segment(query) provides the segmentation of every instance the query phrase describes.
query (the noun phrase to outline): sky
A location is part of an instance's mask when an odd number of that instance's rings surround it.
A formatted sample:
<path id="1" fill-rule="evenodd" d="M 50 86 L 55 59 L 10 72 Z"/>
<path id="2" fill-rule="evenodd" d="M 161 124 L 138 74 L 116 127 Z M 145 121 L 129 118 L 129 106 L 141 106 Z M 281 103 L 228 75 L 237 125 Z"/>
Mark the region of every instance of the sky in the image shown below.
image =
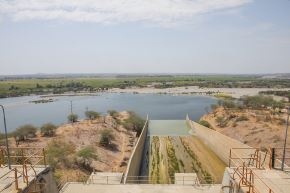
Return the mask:
<path id="1" fill-rule="evenodd" d="M 24 0 L 0 0 L 0 75 L 50 73 L 218 73 L 241 74 L 278 73 L 290 73 L 290 0 Z"/>

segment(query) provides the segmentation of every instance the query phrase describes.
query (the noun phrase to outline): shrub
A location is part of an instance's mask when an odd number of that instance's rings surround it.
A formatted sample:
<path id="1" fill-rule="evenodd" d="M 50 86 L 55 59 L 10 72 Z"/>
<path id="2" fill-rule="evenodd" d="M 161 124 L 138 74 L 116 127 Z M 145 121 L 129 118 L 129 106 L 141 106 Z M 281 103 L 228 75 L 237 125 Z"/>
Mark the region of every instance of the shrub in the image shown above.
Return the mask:
<path id="1" fill-rule="evenodd" d="M 52 123 L 48 123 L 46 124 L 45 124 L 40 128 L 42 136 L 44 136 L 51 137 L 55 135 L 55 131 L 57 127 L 53 124 Z"/>
<path id="2" fill-rule="evenodd" d="M 199 124 L 209 128 L 213 128 L 212 127 L 208 121 L 204 120 L 200 120 L 199 123 Z"/>
<path id="3" fill-rule="evenodd" d="M 103 146 L 108 147 L 111 143 L 114 138 L 113 133 L 112 135 L 112 130 L 110 129 L 106 129 L 102 131 L 101 134 L 100 142 L 99 143 Z"/>
<path id="4" fill-rule="evenodd" d="M 91 165 L 92 161 L 97 159 L 98 157 L 96 153 L 96 151 L 93 147 L 89 146 L 87 146 L 77 152 L 77 156 L 78 156 L 76 160 L 78 165 L 82 166 L 85 169 L 89 171 L 92 171 L 92 169 Z"/>
<path id="5" fill-rule="evenodd" d="M 241 116 L 236 119 L 236 122 L 245 121 L 249 120 L 248 117 L 247 117 L 244 115 Z"/>
<path id="6" fill-rule="evenodd" d="M 93 111 L 87 111 L 86 110 L 85 115 L 87 118 L 88 119 L 93 120 L 99 118 L 101 116 L 100 113 Z"/>
<path id="7" fill-rule="evenodd" d="M 137 132 L 137 136 L 139 136 L 141 134 L 143 127 L 145 123 L 145 120 L 143 119 L 134 112 L 128 112 L 130 113 L 130 117 L 124 121 L 123 125 L 126 129 L 131 130 Z"/>
<path id="8" fill-rule="evenodd" d="M 218 122 L 218 126 L 223 127 L 225 127 L 227 124 L 226 119 L 225 121 L 224 117 L 218 116 L 216 119 L 217 124 Z"/>
<path id="9" fill-rule="evenodd" d="M 273 97 L 269 96 L 259 95 L 255 95 L 257 96 L 246 96 L 241 98 L 242 101 L 245 106 L 252 108 L 262 108 L 266 107 L 279 108 L 283 108 L 284 106 L 283 102 L 279 101 L 279 102 L 274 100 Z"/>
<path id="10" fill-rule="evenodd" d="M 109 110 L 107 111 L 109 115 L 113 117 L 114 119 L 117 118 L 117 117 L 119 113 L 115 110 Z"/>
<path id="11" fill-rule="evenodd" d="M 216 104 L 212 104 L 211 107 L 212 110 L 216 110 L 218 107 L 218 105 Z"/>
<path id="12" fill-rule="evenodd" d="M 32 138 L 36 137 L 37 128 L 35 126 L 28 124 L 29 125 L 24 125 L 16 129 L 16 131 L 14 133 L 14 137 L 16 140 L 17 141 L 23 141 L 27 139 L 28 138 Z"/>
<path id="13" fill-rule="evenodd" d="M 78 115 L 76 114 L 72 114 L 74 113 L 70 114 L 69 113 L 68 117 L 67 117 L 69 122 L 73 122 L 71 123 L 77 122 L 78 118 Z"/>
<path id="14" fill-rule="evenodd" d="M 60 140 L 53 140 L 48 144 L 47 151 L 47 155 L 48 161 L 50 165 L 53 169 L 58 168 L 67 167 L 65 168 L 70 168 L 72 165 L 72 158 L 75 151 L 75 147 L 73 145 Z"/>

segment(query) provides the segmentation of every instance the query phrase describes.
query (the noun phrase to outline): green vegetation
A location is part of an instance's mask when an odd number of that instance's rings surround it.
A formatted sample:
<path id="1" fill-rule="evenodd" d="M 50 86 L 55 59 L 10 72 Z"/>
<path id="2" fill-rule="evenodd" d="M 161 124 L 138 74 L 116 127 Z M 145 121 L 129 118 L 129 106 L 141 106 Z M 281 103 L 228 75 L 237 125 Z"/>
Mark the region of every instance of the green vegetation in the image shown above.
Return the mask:
<path id="1" fill-rule="evenodd" d="M 249 108 L 263 108 L 267 107 L 278 108 L 284 108 L 285 105 L 284 105 L 283 101 L 277 101 L 272 98 L 274 97 L 261 95 L 257 95 L 255 96 L 246 96 L 241 98 L 243 105 Z"/>
<path id="2" fill-rule="evenodd" d="M 200 120 L 198 123 L 206 127 L 211 128 L 212 128 L 212 127 L 208 121 L 204 120 Z"/>
<path id="3" fill-rule="evenodd" d="M 176 75 L 152 76 L 126 76 L 122 75 L 115 77 L 108 77 L 104 78 L 98 77 L 84 78 L 80 77 L 77 79 L 67 78 L 59 79 L 55 78 L 47 79 L 38 79 L 34 78 L 28 79 L 4 79 L 0 80 L 0 98 L 9 97 L 21 96 L 33 94 L 47 94 L 51 93 L 56 94 L 61 94 L 67 92 L 83 92 L 81 91 L 91 92 L 104 91 L 110 88 L 124 88 L 133 86 L 144 87 L 151 84 L 158 88 L 164 88 L 180 86 L 198 86 L 204 88 L 290 88 L 290 83 L 289 79 L 261 79 L 261 76 L 250 76 L 228 75 L 184 75 L 180 76 Z"/>
<path id="4" fill-rule="evenodd" d="M 114 138 L 113 133 L 112 135 L 112 130 L 108 129 L 104 129 L 101 133 L 101 137 L 99 142 L 102 146 L 109 147 L 111 145 L 112 141 Z"/>
<path id="5" fill-rule="evenodd" d="M 227 121 L 224 117 L 220 116 L 219 115 L 216 119 L 216 123 L 217 122 L 219 127 L 226 127 L 227 125 Z"/>
<path id="6" fill-rule="evenodd" d="M 282 100 L 280 101 L 275 100 L 272 96 L 260 95 L 256 95 L 254 96 L 244 96 L 237 100 L 229 98 L 222 99 L 218 100 L 218 104 L 217 105 L 213 105 L 212 108 L 214 110 L 219 106 L 221 106 L 225 108 L 226 109 L 243 109 L 247 108 L 256 109 L 262 109 L 271 108 L 275 109 L 276 108 L 281 108 L 279 109 L 286 108 L 284 107 L 288 104 L 286 102 Z"/>
<path id="7" fill-rule="evenodd" d="M 27 124 L 28 125 L 24 125 L 16 129 L 16 130 L 13 134 L 14 137 L 17 143 L 20 141 L 24 141 L 28 139 L 28 138 L 32 138 L 36 137 L 37 128 L 35 126 Z"/>
<path id="8" fill-rule="evenodd" d="M 171 182 L 172 183 L 174 183 L 175 173 L 179 173 L 180 172 L 179 163 L 177 159 L 175 154 L 175 150 L 172 143 L 170 137 L 167 141 L 166 147 L 167 151 L 168 161 L 168 171 Z"/>
<path id="9" fill-rule="evenodd" d="M 206 183 L 208 184 L 213 183 L 214 180 L 213 179 L 209 172 L 203 168 L 202 164 L 198 159 L 198 157 L 184 141 L 182 141 L 184 148 L 188 154 L 192 159 L 192 170 L 196 172 L 199 179 L 200 179 L 201 183 Z"/>
<path id="10" fill-rule="evenodd" d="M 87 111 L 86 110 L 85 115 L 87 118 L 87 119 L 92 120 L 94 120 L 100 117 L 102 115 L 100 113 L 93 111 Z"/>
<path id="11" fill-rule="evenodd" d="M 150 180 L 151 183 L 155 183 L 159 184 L 161 182 L 160 175 L 161 171 L 160 170 L 160 165 L 161 161 L 160 156 L 160 141 L 158 136 L 154 136 L 153 135 L 152 140 L 150 147 L 151 150 L 150 151 L 151 155 L 150 158 L 150 166 L 149 170 Z"/>
<path id="12" fill-rule="evenodd" d="M 236 122 L 245 121 L 249 120 L 248 117 L 247 117 L 244 115 L 243 115 L 239 117 L 235 120 Z"/>
<path id="13" fill-rule="evenodd" d="M 98 158 L 97 153 L 96 155 L 96 150 L 92 147 L 91 146 L 87 146 L 77 152 L 77 156 L 76 160 L 77 164 L 83 168 L 84 169 L 90 171 L 94 170 L 93 169 L 91 166 L 91 164 L 93 160 L 97 160 Z"/>
<path id="14" fill-rule="evenodd" d="M 72 123 L 77 122 L 78 118 L 78 115 L 73 113 L 71 114 L 69 114 L 67 118 L 68 118 L 68 121 Z"/>
<path id="15" fill-rule="evenodd" d="M 48 124 L 44 124 L 40 129 L 42 136 L 51 137 L 55 135 L 55 131 L 57 127 L 53 124 L 51 123 L 46 123 Z"/>
<path id="16" fill-rule="evenodd" d="M 283 97 L 287 97 L 289 102 L 290 100 L 290 90 L 286 91 L 261 91 L 260 94 L 269 95 L 275 95 Z"/>
<path id="17" fill-rule="evenodd" d="M 115 110 L 109 110 L 107 111 L 109 115 L 113 117 L 115 120 L 118 116 L 120 114 Z"/>
<path id="18" fill-rule="evenodd" d="M 75 148 L 73 144 L 70 144 L 60 140 L 53 140 L 48 144 L 47 149 L 46 151 L 49 165 L 53 168 L 53 170 L 61 168 L 71 168 L 73 164 L 73 155 L 75 152 Z"/>
<path id="19" fill-rule="evenodd" d="M 145 120 L 139 116 L 134 112 L 129 112 L 130 115 L 128 119 L 124 120 L 123 125 L 126 129 L 131 130 L 137 132 L 137 136 L 139 136 L 141 133 L 145 123 Z"/>

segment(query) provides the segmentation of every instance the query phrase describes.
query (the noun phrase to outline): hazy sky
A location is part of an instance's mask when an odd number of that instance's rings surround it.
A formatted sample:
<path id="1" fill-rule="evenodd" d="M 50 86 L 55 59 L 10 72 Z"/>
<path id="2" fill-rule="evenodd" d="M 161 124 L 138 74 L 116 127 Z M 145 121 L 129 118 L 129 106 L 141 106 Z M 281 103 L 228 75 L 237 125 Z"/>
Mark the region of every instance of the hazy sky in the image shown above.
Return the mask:
<path id="1" fill-rule="evenodd" d="M 143 73 L 151 72 L 162 73 L 265 73 L 290 72 L 290 0 L 284 0 L 0 0 L 0 74 L 65 73 Z"/>

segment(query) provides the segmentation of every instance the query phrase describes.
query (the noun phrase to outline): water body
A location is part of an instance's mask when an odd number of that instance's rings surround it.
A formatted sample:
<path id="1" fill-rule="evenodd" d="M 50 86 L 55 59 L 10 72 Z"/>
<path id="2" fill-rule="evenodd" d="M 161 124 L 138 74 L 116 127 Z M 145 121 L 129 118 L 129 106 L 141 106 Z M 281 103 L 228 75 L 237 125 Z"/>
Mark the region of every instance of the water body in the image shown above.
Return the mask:
<path id="1" fill-rule="evenodd" d="M 32 124 L 36 126 L 40 126 L 45 123 L 50 122 L 59 125 L 67 122 L 67 116 L 70 112 L 70 100 L 73 104 L 73 112 L 77 114 L 81 120 L 85 117 L 84 113 L 87 109 L 97 111 L 103 114 L 107 114 L 107 110 L 113 109 L 119 111 L 131 110 L 136 112 L 145 118 L 148 113 L 150 120 L 184 120 L 187 113 L 192 120 L 197 120 L 209 109 L 211 105 L 216 103 L 218 101 L 212 97 L 204 96 L 174 96 L 170 95 L 148 94 L 110 93 L 102 93 L 97 96 L 68 96 L 54 97 L 55 101 L 50 103 L 42 103 L 36 104 L 28 102 L 41 99 L 40 96 L 33 96 L 10 98 L 0 99 L 0 104 L 4 105 L 6 109 L 7 126 L 9 131 L 13 131 L 18 127 L 25 124 Z M 2 111 L 0 114 L 0 132 L 3 132 L 3 124 Z"/>

